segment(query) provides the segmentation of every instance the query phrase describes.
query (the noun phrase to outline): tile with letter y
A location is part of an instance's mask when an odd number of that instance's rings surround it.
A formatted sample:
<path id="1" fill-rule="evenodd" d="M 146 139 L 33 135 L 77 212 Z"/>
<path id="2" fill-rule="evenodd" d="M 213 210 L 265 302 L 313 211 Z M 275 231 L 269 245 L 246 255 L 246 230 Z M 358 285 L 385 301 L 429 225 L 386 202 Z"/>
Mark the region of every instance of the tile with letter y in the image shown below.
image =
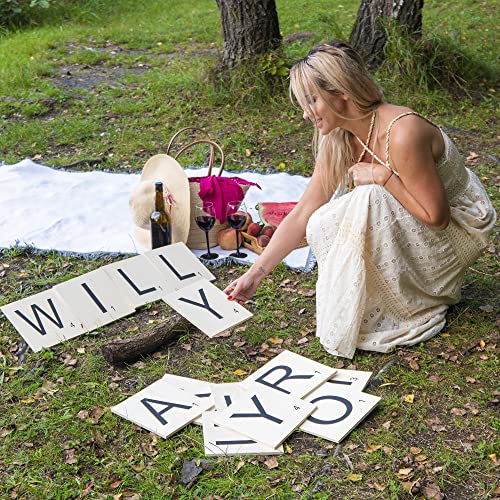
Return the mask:
<path id="1" fill-rule="evenodd" d="M 140 255 L 125 259 L 99 268 L 107 273 L 120 291 L 123 294 L 131 301 L 135 308 L 160 299 L 169 290 L 171 285 L 167 283 L 150 260 L 143 255 Z"/>
<path id="2" fill-rule="evenodd" d="M 225 410 L 215 412 L 213 418 L 215 424 L 231 429 L 254 440 L 275 448 L 281 444 L 294 429 L 300 426 L 304 421 L 315 409 L 315 405 L 294 396 L 283 394 L 273 389 L 257 384 L 249 384 L 244 395 L 237 399 Z"/>
<path id="3" fill-rule="evenodd" d="M 7 318 L 21 335 L 33 351 L 38 351 L 45 347 L 49 347 L 84 333 L 85 329 L 72 310 L 62 300 L 53 288 L 6 305 L 0 308 Z"/>
<path id="4" fill-rule="evenodd" d="M 175 244 L 164 246 L 147 252 L 143 254 L 154 266 L 162 277 L 169 285 L 166 293 L 186 287 L 201 279 L 205 279 L 209 281 L 215 280 L 215 276 L 200 261 L 189 249 L 184 243 L 176 243 Z"/>
<path id="5" fill-rule="evenodd" d="M 222 456 L 245 455 L 279 455 L 285 453 L 282 445 L 275 448 L 261 443 L 247 437 L 239 433 L 216 424 L 213 420 L 215 412 L 210 411 L 203 413 L 202 417 L 205 454 L 207 456 Z"/>
<path id="6" fill-rule="evenodd" d="M 335 374 L 328 382 L 335 385 L 340 385 L 346 387 L 348 387 L 352 390 L 361 391 L 365 388 L 369 381 L 373 372 L 355 370 L 341 369 L 337 369 Z"/>
<path id="7" fill-rule="evenodd" d="M 306 397 L 305 400 L 317 406 L 316 410 L 310 415 L 300 427 L 301 431 L 338 443 L 342 441 L 378 404 L 381 398 L 364 392 L 354 390 L 348 386 L 337 385 L 326 382 Z"/>
<path id="8" fill-rule="evenodd" d="M 70 307 L 83 325 L 86 332 L 112 322 L 134 312 L 135 308 L 131 301 L 118 288 L 106 272 L 99 269 L 59 284 L 54 287 L 64 303 Z"/>
<path id="9" fill-rule="evenodd" d="M 281 394 L 289 394 L 300 398 L 308 394 L 327 380 L 333 377 L 336 371 L 335 369 L 289 351 L 284 351 L 241 382 L 243 387 L 247 387 L 248 383 L 256 383 L 272 389 Z"/>
<path id="10" fill-rule="evenodd" d="M 199 398 L 160 379 L 119 404 L 111 408 L 112 412 L 164 438 L 168 437 L 194 420 L 211 407 L 212 403 L 203 398 Z"/>
<path id="11" fill-rule="evenodd" d="M 211 409 L 214 405 L 214 400 L 211 391 L 211 383 L 192 378 L 169 374 L 166 374 L 161 378 L 168 383 L 192 394 L 193 395 L 211 402 Z M 201 416 L 192 422 L 198 425 L 202 425 Z"/>
<path id="12" fill-rule="evenodd" d="M 204 333 L 210 337 L 214 337 L 227 329 L 240 323 L 251 317 L 253 314 L 234 301 L 229 301 L 226 294 L 208 281 L 203 279 L 179 290 L 173 292 L 162 297 L 165 302 Z"/>

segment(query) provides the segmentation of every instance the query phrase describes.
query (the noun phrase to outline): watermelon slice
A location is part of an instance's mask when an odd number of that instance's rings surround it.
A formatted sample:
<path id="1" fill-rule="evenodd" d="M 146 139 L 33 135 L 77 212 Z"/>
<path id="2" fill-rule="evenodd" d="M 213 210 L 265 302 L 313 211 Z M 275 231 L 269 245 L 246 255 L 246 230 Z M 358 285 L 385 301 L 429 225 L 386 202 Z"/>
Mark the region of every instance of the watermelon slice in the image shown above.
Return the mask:
<path id="1" fill-rule="evenodd" d="M 256 209 L 258 210 L 259 216 L 264 225 L 268 225 L 272 226 L 276 228 L 283 220 L 292 210 L 296 206 L 298 202 L 261 202 L 256 205 Z"/>

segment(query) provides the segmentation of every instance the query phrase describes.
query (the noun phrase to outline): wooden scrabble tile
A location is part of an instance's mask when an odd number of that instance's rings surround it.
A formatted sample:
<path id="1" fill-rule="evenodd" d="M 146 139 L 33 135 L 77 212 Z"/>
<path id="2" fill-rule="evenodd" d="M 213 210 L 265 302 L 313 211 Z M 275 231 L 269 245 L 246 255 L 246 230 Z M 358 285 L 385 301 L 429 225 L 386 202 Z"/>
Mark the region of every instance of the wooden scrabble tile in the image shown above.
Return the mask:
<path id="1" fill-rule="evenodd" d="M 154 249 L 143 254 L 155 267 L 169 286 L 165 289 L 165 293 L 169 293 L 173 291 L 186 287 L 201 279 L 205 279 L 209 281 L 215 280 L 215 276 L 200 261 L 189 249 L 184 243 L 177 243 Z"/>
<path id="2" fill-rule="evenodd" d="M 85 331 L 83 326 L 72 311 L 62 300 L 58 293 L 53 288 L 6 305 L 0 308 L 7 318 L 28 344 L 33 351 L 38 351 L 44 347 L 50 347 L 70 338 L 76 337 Z"/>
<path id="3" fill-rule="evenodd" d="M 335 375 L 327 382 L 337 385 L 342 385 L 356 391 L 361 391 L 365 388 L 369 381 L 373 372 L 365 371 L 353 370 L 341 369 L 337 369 Z"/>
<path id="4" fill-rule="evenodd" d="M 232 402 L 243 396 L 245 392 L 240 383 L 224 383 L 222 384 L 211 384 L 211 390 L 213 397 L 216 411 L 222 411 L 232 404 Z"/>
<path id="5" fill-rule="evenodd" d="M 135 308 L 131 302 L 118 288 L 105 271 L 98 269 L 57 285 L 53 288 L 84 326 L 85 331 L 89 331 L 112 322 L 134 312 Z"/>
<path id="6" fill-rule="evenodd" d="M 230 429 L 249 437 L 253 440 L 266 444 L 274 448 L 280 445 L 295 428 L 299 427 L 302 423 L 315 409 L 314 405 L 298 398 L 275 390 L 259 384 L 254 383 L 247 386 L 244 395 L 236 400 L 225 410 L 215 412 L 213 420 L 216 424 Z"/>
<path id="7" fill-rule="evenodd" d="M 232 430 L 216 425 L 213 419 L 215 412 L 203 412 L 202 418 L 205 453 L 206 456 L 223 456 L 246 455 L 279 455 L 284 453 L 282 444 L 276 448 L 255 441 Z"/>
<path id="8" fill-rule="evenodd" d="M 338 443 L 342 441 L 376 406 L 381 398 L 355 390 L 348 386 L 333 384 L 326 382 L 303 399 L 317 406 L 316 410 L 308 417 L 300 427 L 301 431 Z"/>
<path id="9" fill-rule="evenodd" d="M 289 351 L 284 351 L 241 382 L 244 388 L 250 383 L 256 383 L 272 389 L 282 394 L 290 394 L 300 398 L 309 393 L 325 381 L 333 377 L 337 370 Z"/>
<path id="10" fill-rule="evenodd" d="M 210 337 L 214 337 L 221 333 L 227 329 L 238 324 L 252 316 L 250 312 L 236 302 L 228 300 L 226 294 L 208 281 L 203 279 L 179 290 L 166 295 L 162 298 L 166 303 L 198 328 L 203 332 Z"/>
<path id="11" fill-rule="evenodd" d="M 168 437 L 198 417 L 211 407 L 211 402 L 205 399 L 194 396 L 187 392 L 169 384 L 161 379 L 117 405 L 111 408 L 112 412 L 164 438 Z"/>

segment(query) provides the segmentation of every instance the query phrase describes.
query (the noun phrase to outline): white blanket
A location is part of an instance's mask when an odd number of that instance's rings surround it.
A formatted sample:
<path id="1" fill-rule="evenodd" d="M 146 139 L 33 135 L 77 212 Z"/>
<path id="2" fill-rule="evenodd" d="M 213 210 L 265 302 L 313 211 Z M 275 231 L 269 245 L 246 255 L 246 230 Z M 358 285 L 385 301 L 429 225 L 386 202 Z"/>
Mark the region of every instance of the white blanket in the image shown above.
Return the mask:
<path id="1" fill-rule="evenodd" d="M 140 254 L 142 250 L 135 242 L 132 235 L 132 223 L 129 212 L 128 199 L 132 186 L 139 181 L 139 174 L 113 173 L 95 171 L 91 172 L 71 172 L 40 165 L 28 160 L 24 160 L 16 165 L 0 165 L 0 248 L 21 247 L 28 246 L 41 250 L 55 250 L 60 252 L 91 256 L 116 253 L 123 254 Z M 264 175 L 252 172 L 236 173 L 224 172 L 224 176 L 240 176 L 261 186 L 262 191 L 255 187 L 250 188 L 245 198 L 246 205 L 254 219 L 259 220 L 254 206 L 260 201 L 298 201 L 310 178 L 282 173 Z M 315 263 L 307 247 L 292 252 L 284 261 L 290 267 L 309 271 Z M 188 176 L 206 175 L 206 169 L 185 169 Z M 217 247 L 213 250 L 222 257 L 214 265 L 225 263 L 228 253 Z M 257 257 L 253 252 L 245 250 L 249 257 L 244 261 L 251 262 Z M 198 255 L 204 252 L 194 251 Z"/>

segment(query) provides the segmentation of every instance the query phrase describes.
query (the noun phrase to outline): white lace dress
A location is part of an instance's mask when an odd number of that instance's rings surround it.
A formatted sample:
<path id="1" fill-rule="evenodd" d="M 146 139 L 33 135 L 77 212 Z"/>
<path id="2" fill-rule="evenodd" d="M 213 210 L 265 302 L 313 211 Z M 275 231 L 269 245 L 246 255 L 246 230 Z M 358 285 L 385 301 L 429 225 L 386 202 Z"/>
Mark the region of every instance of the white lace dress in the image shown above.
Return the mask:
<path id="1" fill-rule="evenodd" d="M 464 272 L 477 258 L 485 246 L 496 219 L 496 214 L 484 189 L 476 175 L 464 166 L 463 160 L 452 141 L 442 132 L 445 143 L 445 152 L 437 166 L 446 190 L 451 209 L 451 222 L 445 230 L 432 230 L 418 221 L 387 191 L 379 185 L 363 185 L 323 206 L 312 215 L 307 226 L 307 239 L 318 261 L 317 302 L 317 335 L 327 351 L 335 355 L 351 358 L 357 349 L 385 352 L 397 345 L 412 345 L 436 335 L 443 327 L 448 306 L 459 302 Z"/>

